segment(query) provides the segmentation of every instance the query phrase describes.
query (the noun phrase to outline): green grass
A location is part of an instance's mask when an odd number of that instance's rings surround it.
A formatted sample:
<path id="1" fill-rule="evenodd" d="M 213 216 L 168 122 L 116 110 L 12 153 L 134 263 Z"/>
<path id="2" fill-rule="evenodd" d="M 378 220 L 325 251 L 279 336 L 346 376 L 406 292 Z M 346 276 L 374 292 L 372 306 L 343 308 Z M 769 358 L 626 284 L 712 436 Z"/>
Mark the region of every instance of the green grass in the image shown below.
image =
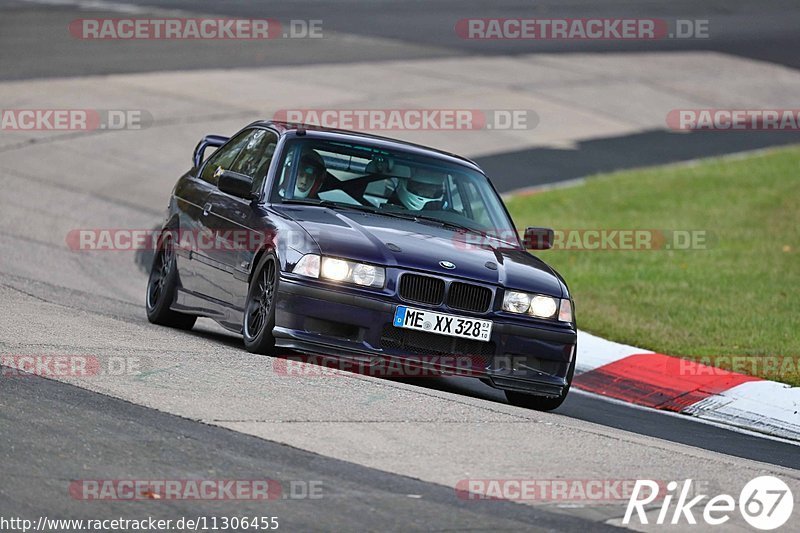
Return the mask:
<path id="1" fill-rule="evenodd" d="M 794 362 L 777 373 L 756 364 L 756 370 L 736 369 L 800 386 L 797 369 L 800 359 L 800 146 L 740 158 L 708 159 L 692 165 L 675 165 L 635 170 L 593 177 L 578 186 L 511 198 L 508 205 L 517 226 L 545 226 L 560 229 L 628 229 L 706 230 L 712 239 L 706 250 L 591 251 L 585 250 L 550 250 L 537 253 L 565 277 L 575 298 L 578 323 L 580 328 L 613 340 L 667 354 L 705 360 L 710 356 L 790 356 Z"/>

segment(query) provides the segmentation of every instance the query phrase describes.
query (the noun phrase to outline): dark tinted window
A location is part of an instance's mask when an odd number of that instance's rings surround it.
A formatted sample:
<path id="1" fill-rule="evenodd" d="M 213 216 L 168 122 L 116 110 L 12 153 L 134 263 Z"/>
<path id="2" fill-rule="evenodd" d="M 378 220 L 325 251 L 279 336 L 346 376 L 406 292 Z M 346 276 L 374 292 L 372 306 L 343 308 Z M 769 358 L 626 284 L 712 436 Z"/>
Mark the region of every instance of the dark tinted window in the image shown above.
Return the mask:
<path id="1" fill-rule="evenodd" d="M 248 136 L 246 141 L 239 151 L 238 155 L 228 170 L 243 174 L 253 178 L 253 191 L 260 191 L 278 142 L 277 134 L 271 131 L 259 129 L 254 131 Z"/>
<path id="2" fill-rule="evenodd" d="M 219 179 L 215 175 L 218 169 L 229 170 L 241 150 L 247 143 L 249 139 L 253 134 L 255 130 L 247 130 L 236 136 L 224 146 L 219 149 L 210 156 L 206 163 L 200 176 L 201 179 L 216 186 Z"/>

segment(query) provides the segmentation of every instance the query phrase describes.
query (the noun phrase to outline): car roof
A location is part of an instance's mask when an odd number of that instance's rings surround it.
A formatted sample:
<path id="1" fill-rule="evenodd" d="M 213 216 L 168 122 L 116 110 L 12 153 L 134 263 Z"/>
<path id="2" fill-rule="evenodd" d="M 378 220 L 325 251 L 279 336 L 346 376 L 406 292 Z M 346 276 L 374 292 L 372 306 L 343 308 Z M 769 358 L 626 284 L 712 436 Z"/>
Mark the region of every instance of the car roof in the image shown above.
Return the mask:
<path id="1" fill-rule="evenodd" d="M 310 134 L 315 137 L 331 138 L 341 141 L 362 142 L 366 141 L 375 146 L 387 149 L 404 150 L 419 155 L 425 155 L 447 160 L 468 167 L 485 175 L 483 171 L 474 161 L 452 153 L 409 142 L 382 136 L 348 130 L 322 127 L 317 125 L 270 120 L 256 121 L 250 126 L 267 126 L 278 130 L 281 134 L 288 133 Z M 319 133 L 324 134 L 317 136 L 313 133 Z"/>

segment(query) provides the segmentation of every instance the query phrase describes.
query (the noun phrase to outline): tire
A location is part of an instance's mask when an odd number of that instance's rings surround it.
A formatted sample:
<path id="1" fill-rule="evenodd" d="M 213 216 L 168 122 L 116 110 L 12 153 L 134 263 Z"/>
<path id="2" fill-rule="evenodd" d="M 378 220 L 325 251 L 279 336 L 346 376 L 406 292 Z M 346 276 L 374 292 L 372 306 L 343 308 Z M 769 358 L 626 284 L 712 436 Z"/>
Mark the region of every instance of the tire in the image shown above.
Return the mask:
<path id="1" fill-rule="evenodd" d="M 161 234 L 157 251 L 154 256 L 148 279 L 146 295 L 146 311 L 148 320 L 152 323 L 173 328 L 188 330 L 194 326 L 197 316 L 180 313 L 169 308 L 175 300 L 178 277 L 172 235 L 168 230 Z"/>
<path id="2" fill-rule="evenodd" d="M 245 347 L 249 352 L 266 355 L 273 355 L 275 348 L 275 339 L 273 335 L 273 329 L 275 325 L 275 318 L 279 269 L 277 257 L 273 252 L 267 252 L 262 257 L 250 281 L 243 320 L 243 335 Z"/>
<path id="3" fill-rule="evenodd" d="M 566 398 L 569 392 L 574 374 L 575 366 L 575 361 L 574 359 L 568 371 L 567 380 L 567 385 L 562 392 L 560 396 L 554 397 L 540 396 L 509 390 L 504 391 L 507 401 L 512 405 L 519 407 L 541 411 L 551 411 L 559 408 Z"/>

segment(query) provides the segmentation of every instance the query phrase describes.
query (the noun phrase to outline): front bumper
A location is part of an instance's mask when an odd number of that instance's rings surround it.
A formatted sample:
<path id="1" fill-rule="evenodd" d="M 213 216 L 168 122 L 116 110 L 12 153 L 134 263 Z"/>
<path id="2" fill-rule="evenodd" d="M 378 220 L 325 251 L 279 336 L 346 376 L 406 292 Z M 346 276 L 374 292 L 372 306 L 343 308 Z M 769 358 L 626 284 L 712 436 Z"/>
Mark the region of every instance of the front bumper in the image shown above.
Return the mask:
<path id="1" fill-rule="evenodd" d="M 525 318 L 515 321 L 497 313 L 478 315 L 453 311 L 432 310 L 464 316 L 476 316 L 494 321 L 490 342 L 457 338 L 393 327 L 392 322 L 397 305 L 407 305 L 424 309 L 428 306 L 395 301 L 382 295 L 368 296 L 349 288 L 329 288 L 305 282 L 282 278 L 279 283 L 275 330 L 276 346 L 310 354 L 362 359 L 377 356 L 394 359 L 412 360 L 425 366 L 431 357 L 448 356 L 435 360 L 440 367 L 455 375 L 468 375 L 480 378 L 496 388 L 549 396 L 559 396 L 568 384 L 569 369 L 575 356 L 576 330 L 566 325 L 521 323 Z"/>

